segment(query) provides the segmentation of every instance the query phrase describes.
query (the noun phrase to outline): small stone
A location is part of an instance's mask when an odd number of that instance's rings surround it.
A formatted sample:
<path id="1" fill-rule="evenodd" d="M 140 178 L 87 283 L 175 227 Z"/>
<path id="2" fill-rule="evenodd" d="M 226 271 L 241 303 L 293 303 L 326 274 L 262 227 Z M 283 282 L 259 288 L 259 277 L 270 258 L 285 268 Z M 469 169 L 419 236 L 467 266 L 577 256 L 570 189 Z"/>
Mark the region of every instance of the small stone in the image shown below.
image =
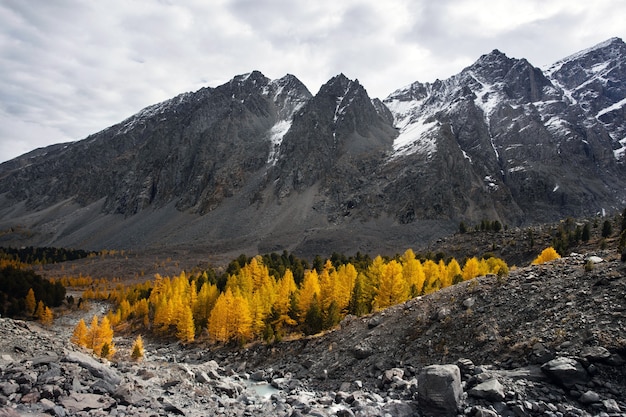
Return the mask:
<path id="1" fill-rule="evenodd" d="M 460 358 L 457 362 L 457 366 L 458 366 L 460 370 L 462 375 L 470 375 L 474 374 L 475 368 L 476 368 L 474 364 L 470 359 L 464 358 Z"/>
<path id="2" fill-rule="evenodd" d="M 486 409 L 481 407 L 477 407 L 474 413 L 474 417 L 498 417 L 498 414 L 494 411 Z"/>
<path id="3" fill-rule="evenodd" d="M 357 359 L 365 359 L 370 356 L 374 353 L 373 349 L 369 344 L 365 342 L 362 342 L 358 344 L 353 348 L 353 356 Z"/>
<path id="4" fill-rule="evenodd" d="M 589 404 L 596 403 L 600 401 L 600 397 L 599 394 L 594 391 L 589 390 L 582 394 L 582 395 L 579 399 L 580 402 L 584 404 Z"/>
<path id="5" fill-rule="evenodd" d="M 382 318 L 380 315 L 376 315 L 369 319 L 367 323 L 368 329 L 372 329 L 378 326 L 382 323 Z"/>
<path id="6" fill-rule="evenodd" d="M 602 403 L 607 412 L 612 413 L 621 413 L 621 410 L 616 400 L 612 399 L 606 399 L 608 400 L 603 400 Z"/>
<path id="7" fill-rule="evenodd" d="M 595 346 L 591 347 L 587 347 L 582 350 L 581 355 L 582 357 L 591 362 L 597 362 L 606 360 L 610 358 L 611 354 L 606 348 L 599 346 Z"/>
<path id="8" fill-rule="evenodd" d="M 586 260 L 594 264 L 598 264 L 599 263 L 604 262 L 603 258 L 596 256 L 589 256 Z"/>
<path id="9" fill-rule="evenodd" d="M 468 309 L 472 308 L 475 304 L 476 300 L 474 297 L 470 297 L 470 298 L 465 299 L 462 304 L 466 309 Z"/>
<path id="10" fill-rule="evenodd" d="M 393 368 L 383 372 L 382 378 L 382 382 L 384 385 L 392 383 L 396 377 L 402 379 L 404 375 L 404 370 L 403 370 L 399 368 Z"/>

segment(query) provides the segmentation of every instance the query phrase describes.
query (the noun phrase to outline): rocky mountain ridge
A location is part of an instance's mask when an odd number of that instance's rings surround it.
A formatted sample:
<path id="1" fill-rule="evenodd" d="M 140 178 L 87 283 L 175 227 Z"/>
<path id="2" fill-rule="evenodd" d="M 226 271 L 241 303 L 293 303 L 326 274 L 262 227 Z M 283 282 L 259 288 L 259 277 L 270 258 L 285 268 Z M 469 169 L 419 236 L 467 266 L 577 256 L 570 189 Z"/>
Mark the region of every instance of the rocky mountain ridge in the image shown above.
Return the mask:
<path id="1" fill-rule="evenodd" d="M 304 255 L 342 251 L 391 253 L 455 231 L 460 221 L 475 222 L 488 218 L 513 226 L 621 209 L 626 202 L 625 159 L 626 43 L 615 38 L 560 61 L 543 70 L 494 50 L 449 79 L 426 83 L 417 82 L 396 91 L 382 101 L 370 97 L 362 84 L 341 74 L 328 81 L 314 97 L 292 74 L 273 81 L 256 71 L 235 77 L 224 85 L 184 94 L 146 109 L 120 123 L 77 142 L 51 146 L 0 165 L 0 245 L 66 246 L 91 249 L 199 246 L 214 252 L 288 250 Z"/>

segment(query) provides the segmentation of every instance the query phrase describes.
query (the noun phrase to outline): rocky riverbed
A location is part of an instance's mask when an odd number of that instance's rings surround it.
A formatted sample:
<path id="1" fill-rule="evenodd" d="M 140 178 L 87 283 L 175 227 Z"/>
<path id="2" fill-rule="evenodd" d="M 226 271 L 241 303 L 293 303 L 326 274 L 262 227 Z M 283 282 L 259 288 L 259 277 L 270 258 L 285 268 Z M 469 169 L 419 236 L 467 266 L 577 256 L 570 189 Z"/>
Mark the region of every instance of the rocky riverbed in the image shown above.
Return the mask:
<path id="1" fill-rule="evenodd" d="M 485 276 L 365 317 L 347 317 L 337 329 L 320 336 L 282 342 L 269 346 L 258 344 L 232 349 L 149 341 L 144 361 L 134 362 L 121 353 L 113 362 L 100 360 L 68 343 L 66 319 L 48 330 L 35 323 L 0 318 L 0 416 L 24 415 L 83 416 L 158 416 L 175 415 L 198 416 L 426 416 L 430 415 L 499 416 L 626 416 L 626 265 L 610 252 L 581 255 L 575 254 L 549 264 L 515 269 L 507 278 Z M 128 343 L 119 342 L 119 350 L 129 350 Z"/>

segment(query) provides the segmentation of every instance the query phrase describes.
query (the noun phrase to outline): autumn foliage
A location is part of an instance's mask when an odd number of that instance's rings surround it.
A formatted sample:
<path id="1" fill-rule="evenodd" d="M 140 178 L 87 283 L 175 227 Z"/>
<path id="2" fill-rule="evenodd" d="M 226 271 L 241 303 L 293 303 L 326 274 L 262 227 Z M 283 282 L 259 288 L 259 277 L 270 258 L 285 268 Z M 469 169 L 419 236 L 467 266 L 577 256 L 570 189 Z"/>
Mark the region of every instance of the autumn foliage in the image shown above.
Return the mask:
<path id="1" fill-rule="evenodd" d="M 551 261 L 555 259 L 561 258 L 561 257 L 556 251 L 553 247 L 549 247 L 545 249 L 544 249 L 539 256 L 532 261 L 532 265 L 540 264 Z"/>
<path id="2" fill-rule="evenodd" d="M 71 340 L 74 344 L 91 349 L 96 355 L 107 358 L 111 356 L 115 353 L 115 347 L 113 343 L 113 335 L 114 333 L 109 320 L 106 316 L 100 320 L 98 316 L 94 315 L 88 328 L 85 321 L 81 319 L 75 327 Z"/>
<path id="3" fill-rule="evenodd" d="M 258 338 L 267 341 L 280 340 L 287 335 L 312 334 L 337 325 L 347 314 L 362 315 L 400 303 L 414 297 L 434 292 L 442 288 L 489 273 L 503 275 L 508 274 L 508 267 L 503 260 L 496 258 L 481 259 L 469 258 L 462 267 L 454 258 L 448 261 L 418 258 L 411 250 L 393 259 L 379 256 L 367 263 L 358 263 L 358 268 L 350 262 L 315 261 L 313 268 L 292 270 L 288 268 L 270 270 L 259 255 L 241 266 L 231 269 L 223 282 L 208 276 L 206 272 L 190 277 L 184 272 L 174 277 L 163 277 L 157 274 L 154 281 L 131 287 L 118 286 L 106 296 L 118 306 L 104 318 L 113 326 L 147 330 L 158 336 L 175 337 L 184 343 L 191 343 L 201 335 L 215 342 L 241 344 Z M 90 341 L 96 354 L 102 349 L 102 342 Z M 84 330 L 77 327 L 75 338 L 82 341 Z M 87 334 L 88 341 L 94 333 L 90 328 Z M 103 325 L 94 321 L 91 327 Z"/>

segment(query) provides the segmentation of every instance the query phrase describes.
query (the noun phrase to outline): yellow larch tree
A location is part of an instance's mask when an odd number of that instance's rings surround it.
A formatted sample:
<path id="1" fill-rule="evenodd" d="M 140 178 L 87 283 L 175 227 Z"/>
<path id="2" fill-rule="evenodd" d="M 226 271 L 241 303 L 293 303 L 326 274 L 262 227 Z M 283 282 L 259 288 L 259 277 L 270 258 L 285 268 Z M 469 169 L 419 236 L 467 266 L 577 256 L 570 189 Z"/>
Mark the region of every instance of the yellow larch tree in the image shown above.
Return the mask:
<path id="1" fill-rule="evenodd" d="M 532 262 L 533 265 L 540 264 L 551 261 L 562 257 L 560 255 L 553 247 L 548 247 L 541 252 L 541 254 L 536 257 Z"/>
<path id="2" fill-rule="evenodd" d="M 33 316 L 36 310 L 37 304 L 34 292 L 32 288 L 30 288 L 25 298 L 25 302 L 26 312 L 29 316 Z"/>
<path id="3" fill-rule="evenodd" d="M 369 312 L 373 306 L 374 300 L 380 284 L 380 279 L 385 272 L 386 264 L 382 257 L 378 254 L 363 274 L 359 283 L 359 294 L 358 298 L 362 299 L 362 304 L 367 306 Z"/>
<path id="4" fill-rule="evenodd" d="M 194 323 L 192 310 L 190 305 L 185 303 L 180 306 L 177 313 L 176 328 L 176 337 L 184 343 L 189 343 L 193 341 L 195 337 L 195 327 Z"/>
<path id="5" fill-rule="evenodd" d="M 431 260 L 426 260 L 423 264 L 423 268 L 425 279 L 423 290 L 423 294 L 428 294 L 433 292 L 439 288 L 440 274 L 441 270 L 438 264 Z"/>
<path id="6" fill-rule="evenodd" d="M 44 314 L 46 305 L 40 300 L 37 305 L 34 315 L 35 318 L 40 319 Z"/>
<path id="7" fill-rule="evenodd" d="M 53 318 L 54 318 L 52 310 L 47 306 L 45 306 L 39 318 L 40 323 L 44 325 L 45 326 L 50 326 L 53 322 Z"/>
<path id="8" fill-rule="evenodd" d="M 145 352 L 144 351 L 144 347 L 143 340 L 141 335 L 138 335 L 133 344 L 131 351 L 131 358 L 136 361 L 140 361 L 144 356 Z"/>
<path id="9" fill-rule="evenodd" d="M 78 346 L 85 347 L 87 346 L 88 329 L 84 320 L 82 318 L 75 327 L 70 341 Z"/>
<path id="10" fill-rule="evenodd" d="M 230 288 L 227 288 L 225 292 L 220 294 L 210 315 L 208 323 L 208 332 L 210 337 L 219 342 L 227 342 L 236 339 L 242 342 L 250 336 L 252 320 L 248 305 L 247 300 L 238 294 L 234 294 Z"/>
<path id="11" fill-rule="evenodd" d="M 462 273 L 463 280 L 469 280 L 479 276 L 480 272 L 480 267 L 478 259 L 476 257 L 472 257 L 467 260 L 463 268 Z"/>
<path id="12" fill-rule="evenodd" d="M 411 249 L 407 249 L 401 259 L 403 270 L 403 276 L 408 287 L 410 295 L 410 297 L 415 297 L 423 293 L 425 280 L 425 276 L 421 262 L 416 257 L 414 253 Z"/>
<path id="13" fill-rule="evenodd" d="M 335 292 L 336 276 L 335 269 L 330 260 L 327 260 L 324 265 L 322 270 L 318 276 L 320 291 L 318 296 L 318 300 L 320 304 L 322 311 L 326 311 L 333 300 L 335 300 L 336 296 Z"/>
<path id="14" fill-rule="evenodd" d="M 442 283 L 442 287 L 446 287 L 455 284 L 458 280 L 462 279 L 462 270 L 458 262 L 455 258 L 452 258 L 447 266 L 445 279 Z"/>
<path id="15" fill-rule="evenodd" d="M 96 337 L 94 338 L 95 342 L 93 348 L 94 353 L 98 355 L 98 356 L 107 357 L 111 356 L 114 352 L 113 339 L 113 330 L 109 321 L 108 317 L 104 316 L 100 323 L 95 330 Z"/>
<path id="16" fill-rule="evenodd" d="M 216 285 L 207 282 L 202 285 L 198 293 L 197 301 L 193 311 L 195 324 L 199 327 L 206 327 L 210 314 L 220 294 Z"/>
<path id="17" fill-rule="evenodd" d="M 296 293 L 297 289 L 292 271 L 290 269 L 286 269 L 282 278 L 278 281 L 275 300 L 272 308 L 275 320 L 271 323 L 274 328 L 274 332 L 280 336 L 284 327 L 287 326 L 294 326 L 298 324 L 289 314 L 291 306 L 291 302 L 292 296 Z"/>
<path id="18" fill-rule="evenodd" d="M 406 301 L 408 294 L 405 281 L 402 272 L 402 267 L 396 260 L 391 260 L 385 267 L 382 276 L 380 277 L 379 284 L 374 300 L 374 305 L 375 309 L 383 309 L 396 304 Z"/>
<path id="19" fill-rule="evenodd" d="M 350 263 L 339 266 L 336 271 L 335 286 L 335 300 L 341 312 L 347 309 L 350 302 L 351 296 L 356 280 L 358 274 L 355 267 Z"/>
<path id="20" fill-rule="evenodd" d="M 320 285 L 317 271 L 315 269 L 306 271 L 300 288 L 298 292 L 298 308 L 300 312 L 300 322 L 304 322 L 305 316 L 315 297 L 319 297 L 320 291 Z"/>

